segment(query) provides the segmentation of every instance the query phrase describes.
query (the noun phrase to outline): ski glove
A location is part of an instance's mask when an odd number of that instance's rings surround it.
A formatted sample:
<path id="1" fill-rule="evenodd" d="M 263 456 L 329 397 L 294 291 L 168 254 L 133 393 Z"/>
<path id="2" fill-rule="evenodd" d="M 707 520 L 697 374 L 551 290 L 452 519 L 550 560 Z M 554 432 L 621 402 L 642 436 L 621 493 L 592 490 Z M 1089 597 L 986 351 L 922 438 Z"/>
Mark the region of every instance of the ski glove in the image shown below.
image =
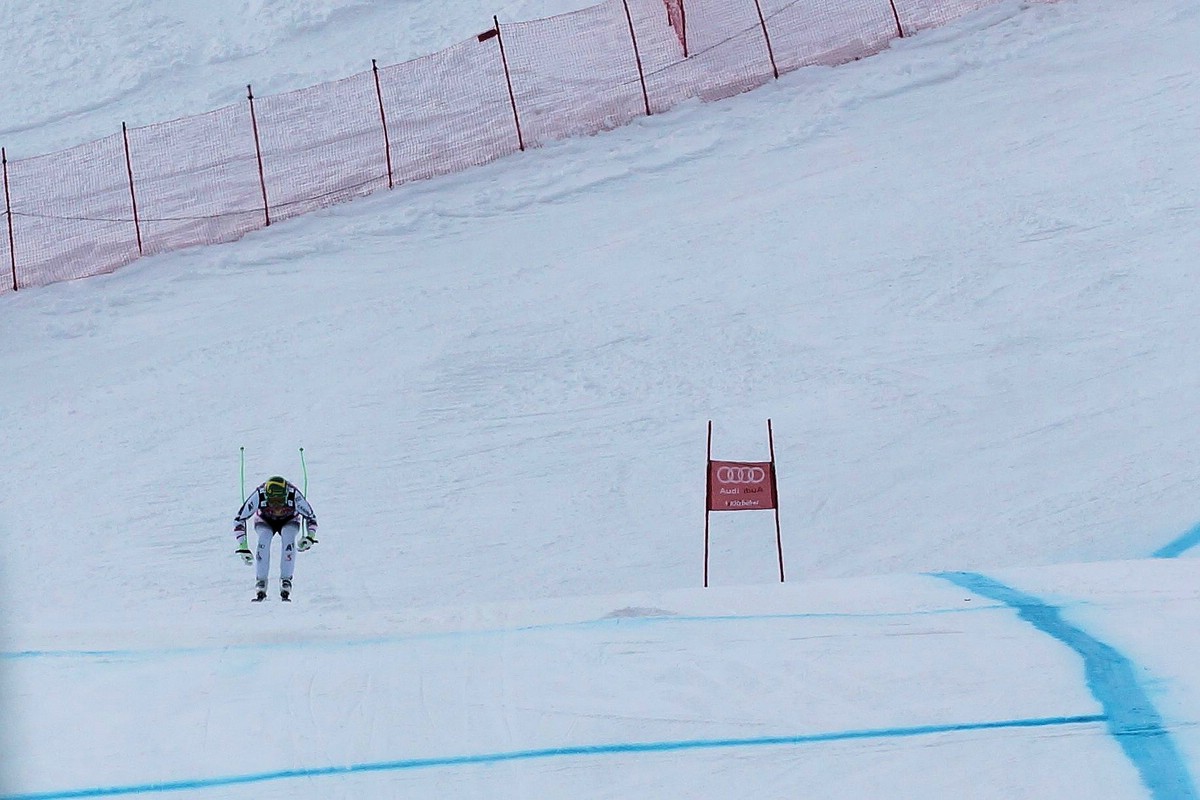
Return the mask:
<path id="1" fill-rule="evenodd" d="M 237 539 L 237 549 L 234 554 L 241 556 L 242 559 L 247 565 L 254 564 L 254 556 L 248 548 L 246 536 L 243 532 Z"/>
<path id="2" fill-rule="evenodd" d="M 303 552 L 308 550 L 315 544 L 317 543 L 317 539 L 310 534 L 305 534 L 299 541 L 297 545 L 298 551 Z"/>

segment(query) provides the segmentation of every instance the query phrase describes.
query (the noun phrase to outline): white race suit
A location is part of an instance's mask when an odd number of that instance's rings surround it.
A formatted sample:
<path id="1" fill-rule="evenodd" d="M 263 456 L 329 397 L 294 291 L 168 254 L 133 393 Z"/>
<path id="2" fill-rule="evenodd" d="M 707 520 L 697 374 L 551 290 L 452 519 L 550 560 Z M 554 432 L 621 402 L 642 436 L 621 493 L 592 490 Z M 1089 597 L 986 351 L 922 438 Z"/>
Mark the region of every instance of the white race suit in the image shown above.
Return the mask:
<path id="1" fill-rule="evenodd" d="M 272 540 L 277 532 L 280 536 L 281 546 L 279 575 L 282 580 L 291 580 L 294 573 L 297 536 L 300 530 L 302 519 L 307 525 L 307 537 L 316 539 L 317 521 L 314 511 L 299 489 L 289 482 L 287 486 L 286 502 L 277 506 L 269 505 L 264 491 L 265 483 L 252 492 L 235 517 L 234 533 L 239 539 L 246 535 L 246 522 L 253 516 L 257 542 L 255 553 L 256 581 L 267 580 L 270 565 Z"/>

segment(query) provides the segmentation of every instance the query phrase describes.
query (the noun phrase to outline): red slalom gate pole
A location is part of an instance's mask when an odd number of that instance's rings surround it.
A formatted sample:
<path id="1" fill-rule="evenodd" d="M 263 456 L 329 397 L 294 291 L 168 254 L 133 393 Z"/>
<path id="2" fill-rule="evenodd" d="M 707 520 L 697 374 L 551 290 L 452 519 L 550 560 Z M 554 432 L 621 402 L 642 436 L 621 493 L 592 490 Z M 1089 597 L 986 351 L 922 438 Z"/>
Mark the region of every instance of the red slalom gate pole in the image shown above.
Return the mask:
<path id="1" fill-rule="evenodd" d="M 706 501 L 704 547 L 703 582 L 704 589 L 708 587 L 708 577 L 710 526 L 712 487 L 711 453 L 712 449 L 712 421 L 708 420 L 706 472 Z"/>
<path id="2" fill-rule="evenodd" d="M 782 547 L 781 526 L 779 512 L 779 497 L 777 485 L 775 455 L 773 440 L 773 432 L 771 420 L 767 419 L 771 472 L 770 476 L 771 482 L 771 488 L 774 500 L 774 509 L 777 537 L 777 545 L 780 581 L 785 583 L 784 570 L 784 559 Z"/>

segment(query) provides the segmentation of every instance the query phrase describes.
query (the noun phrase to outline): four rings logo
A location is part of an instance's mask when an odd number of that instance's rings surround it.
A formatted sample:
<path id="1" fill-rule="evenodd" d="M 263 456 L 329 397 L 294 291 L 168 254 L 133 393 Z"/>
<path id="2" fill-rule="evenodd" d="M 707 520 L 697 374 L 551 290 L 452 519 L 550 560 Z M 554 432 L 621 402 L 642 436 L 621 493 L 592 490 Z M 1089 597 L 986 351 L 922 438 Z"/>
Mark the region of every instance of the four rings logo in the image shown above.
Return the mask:
<path id="1" fill-rule="evenodd" d="M 716 475 L 718 482 L 725 484 L 758 484 L 766 480 L 767 474 L 763 467 L 753 466 L 723 466 L 718 468 Z"/>

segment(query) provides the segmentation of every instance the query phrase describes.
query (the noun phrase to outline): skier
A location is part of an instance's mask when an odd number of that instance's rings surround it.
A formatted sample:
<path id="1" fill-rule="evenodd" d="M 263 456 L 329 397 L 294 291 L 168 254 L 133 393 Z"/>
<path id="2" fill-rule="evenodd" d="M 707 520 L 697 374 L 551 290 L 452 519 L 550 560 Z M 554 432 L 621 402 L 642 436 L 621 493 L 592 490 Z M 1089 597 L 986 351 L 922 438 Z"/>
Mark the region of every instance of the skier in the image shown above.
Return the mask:
<path id="1" fill-rule="evenodd" d="M 304 552 L 316 543 L 317 521 L 313 509 L 298 488 L 280 476 L 272 476 L 252 492 L 235 517 L 234 534 L 237 540 L 236 554 L 241 556 L 245 563 L 256 565 L 256 602 L 265 599 L 270 564 L 271 544 L 276 533 L 281 537 L 280 566 L 279 570 L 281 599 L 289 602 L 295 565 L 294 556 L 296 551 Z M 257 536 L 257 553 L 252 553 L 248 547 L 246 521 L 255 516 L 254 526 Z M 296 539 L 301 527 L 301 520 L 307 521 L 306 532 L 297 543 Z"/>

